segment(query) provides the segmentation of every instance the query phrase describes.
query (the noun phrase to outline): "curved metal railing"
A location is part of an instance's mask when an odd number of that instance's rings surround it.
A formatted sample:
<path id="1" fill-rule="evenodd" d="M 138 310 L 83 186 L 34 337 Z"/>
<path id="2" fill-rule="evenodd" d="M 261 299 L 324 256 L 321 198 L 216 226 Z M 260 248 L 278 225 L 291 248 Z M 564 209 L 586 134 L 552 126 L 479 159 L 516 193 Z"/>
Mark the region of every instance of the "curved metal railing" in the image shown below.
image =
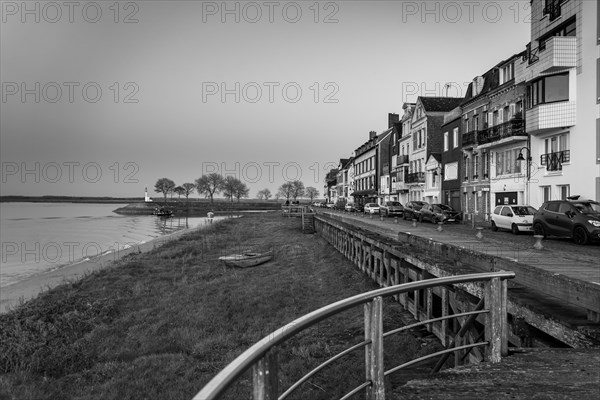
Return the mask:
<path id="1" fill-rule="evenodd" d="M 435 357 L 443 356 L 433 370 L 438 371 L 450 354 L 458 350 L 482 346 L 487 346 L 487 359 L 492 362 L 499 362 L 502 356 L 507 354 L 506 280 L 514 278 L 514 272 L 503 272 L 480 273 L 430 279 L 397 285 L 375 290 L 338 301 L 307 314 L 278 329 L 257 342 L 228 365 L 219 373 L 199 392 L 195 396 L 193 400 L 215 400 L 242 374 L 253 366 L 253 387 L 254 399 L 284 399 L 312 376 L 335 361 L 355 350 L 366 347 L 366 364 L 367 380 L 343 396 L 341 400 L 346 400 L 363 389 L 367 389 L 368 399 L 385 399 L 383 380 L 385 376 L 416 363 Z M 354 345 L 329 359 L 312 370 L 280 395 L 278 388 L 276 346 L 302 331 L 327 318 L 361 304 L 365 304 L 365 341 Z M 468 282 L 485 282 L 484 296 L 473 311 L 449 315 L 419 322 L 384 333 L 382 323 L 382 298 L 418 290 Z M 486 314 L 485 341 L 453 347 L 453 339 L 447 349 L 411 361 L 385 371 L 383 367 L 383 338 L 417 326 L 451 318 L 469 317 L 456 336 L 462 335 L 479 314 Z"/>

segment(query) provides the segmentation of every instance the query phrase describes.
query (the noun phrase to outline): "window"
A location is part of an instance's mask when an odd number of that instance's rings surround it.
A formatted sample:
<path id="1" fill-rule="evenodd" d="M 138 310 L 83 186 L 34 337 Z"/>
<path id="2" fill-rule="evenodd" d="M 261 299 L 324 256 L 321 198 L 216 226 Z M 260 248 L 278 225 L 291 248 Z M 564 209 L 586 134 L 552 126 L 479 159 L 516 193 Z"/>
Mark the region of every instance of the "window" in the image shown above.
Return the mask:
<path id="1" fill-rule="evenodd" d="M 540 156 L 540 165 L 546 165 L 548 171 L 557 171 L 562 170 L 562 164 L 565 163 L 570 162 L 569 139 L 568 134 L 561 134 L 546 138 L 544 143 L 545 153 Z"/>
<path id="2" fill-rule="evenodd" d="M 502 212 L 501 210 L 501 215 L 504 216 L 509 216 L 510 213 L 511 215 L 511 211 L 510 207 L 503 207 Z"/>
<path id="3" fill-rule="evenodd" d="M 510 63 L 499 69 L 501 70 L 500 71 L 500 85 L 501 85 L 513 79 L 514 77 L 514 63 Z"/>
<path id="4" fill-rule="evenodd" d="M 549 186 L 543 186 L 539 188 L 542 190 L 542 201 L 545 202 L 551 200 L 551 187 Z M 547 209 L 550 211 L 550 210 L 548 207 Z"/>
<path id="5" fill-rule="evenodd" d="M 569 100 L 569 74 L 567 73 L 562 74 L 547 76 L 537 80 L 527 87 L 528 107 L 531 108 L 539 104 L 549 103 Z"/>
<path id="6" fill-rule="evenodd" d="M 489 177 L 489 154 L 488 152 L 484 152 L 482 156 L 482 160 L 483 176 L 484 179 Z"/>
<path id="7" fill-rule="evenodd" d="M 458 146 L 458 128 L 454 128 L 453 133 L 453 148 L 457 148 Z M 600 159 L 600 156 L 599 157 Z"/>
<path id="8" fill-rule="evenodd" d="M 449 132 L 444 132 L 444 151 L 448 151 L 449 149 L 449 142 L 448 144 L 449 136 Z"/>
<path id="9" fill-rule="evenodd" d="M 473 159 L 473 179 L 477 179 L 478 178 L 479 162 L 479 155 L 475 155 Z"/>
<path id="10" fill-rule="evenodd" d="M 567 200 L 567 196 L 568 198 L 570 195 L 570 185 L 566 184 L 568 185 L 559 185 L 558 187 L 560 195 L 560 200 Z"/>
<path id="11" fill-rule="evenodd" d="M 500 210 L 503 208 L 500 206 L 499 206 L 495 208 L 493 212 L 494 214 L 498 215 L 500 214 Z"/>
<path id="12" fill-rule="evenodd" d="M 503 151 L 496 152 L 496 176 L 516 173 L 521 173 L 521 162 L 517 161 L 519 150 L 517 149 L 511 149 Z"/>

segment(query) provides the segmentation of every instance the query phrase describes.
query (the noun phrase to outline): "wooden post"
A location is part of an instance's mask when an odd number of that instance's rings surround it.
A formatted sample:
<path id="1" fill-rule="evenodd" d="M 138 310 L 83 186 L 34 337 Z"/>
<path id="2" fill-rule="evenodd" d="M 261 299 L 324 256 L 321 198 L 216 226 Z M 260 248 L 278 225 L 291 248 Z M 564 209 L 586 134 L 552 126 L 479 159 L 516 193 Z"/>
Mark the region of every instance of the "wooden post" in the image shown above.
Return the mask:
<path id="1" fill-rule="evenodd" d="M 502 351 L 502 333 L 503 329 L 502 325 L 502 308 L 501 283 L 500 278 L 493 278 L 486 284 L 485 295 L 485 306 L 489 311 L 486 315 L 485 338 L 489 343 L 486 355 L 489 362 L 494 363 L 500 363 Z"/>
<path id="2" fill-rule="evenodd" d="M 447 287 L 441 287 L 441 307 L 442 317 L 449 316 L 449 306 L 448 291 Z M 447 346 L 449 339 L 449 333 L 448 320 L 441 320 L 441 328 L 442 336 L 441 341 L 443 346 Z"/>
<path id="3" fill-rule="evenodd" d="M 375 297 L 372 302 L 365 304 L 364 308 L 365 312 L 365 339 L 372 342 L 365 347 L 365 352 L 366 380 L 371 382 L 371 386 L 366 388 L 366 400 L 385 400 L 383 353 L 383 302 L 381 297 Z"/>
<path id="4" fill-rule="evenodd" d="M 274 348 L 269 351 L 254 365 L 252 370 L 253 382 L 253 400 L 276 400 L 278 397 L 278 360 L 276 348 Z"/>

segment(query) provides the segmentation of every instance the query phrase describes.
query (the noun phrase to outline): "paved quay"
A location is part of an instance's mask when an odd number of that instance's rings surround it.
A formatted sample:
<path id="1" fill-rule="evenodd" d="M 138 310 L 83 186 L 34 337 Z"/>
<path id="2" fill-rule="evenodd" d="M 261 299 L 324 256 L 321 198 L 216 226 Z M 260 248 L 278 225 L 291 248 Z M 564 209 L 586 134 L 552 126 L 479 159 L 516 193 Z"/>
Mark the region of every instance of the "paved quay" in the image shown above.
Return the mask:
<path id="1" fill-rule="evenodd" d="M 370 217 L 363 214 L 317 209 L 318 214 L 322 212 L 340 217 L 346 220 L 369 226 L 373 231 L 388 237 L 397 238 L 399 232 L 407 233 L 436 241 L 453 245 L 528 265 L 542 269 L 556 275 L 562 275 L 600 286 L 600 244 L 594 243 L 583 246 L 577 246 L 569 239 L 551 238 L 542 241 L 543 249 L 539 250 L 534 249 L 535 240 L 532 234 L 513 235 L 512 233 L 503 231 L 494 232 L 485 226 L 482 230 L 483 240 L 476 237 L 477 230 L 468 225 L 458 224 L 448 224 L 443 226 L 443 232 L 438 232 L 437 226 L 428 222 L 418 223 L 416 227 L 412 225 L 412 221 L 405 221 L 400 218 L 384 217 L 382 222 L 379 215 Z"/>

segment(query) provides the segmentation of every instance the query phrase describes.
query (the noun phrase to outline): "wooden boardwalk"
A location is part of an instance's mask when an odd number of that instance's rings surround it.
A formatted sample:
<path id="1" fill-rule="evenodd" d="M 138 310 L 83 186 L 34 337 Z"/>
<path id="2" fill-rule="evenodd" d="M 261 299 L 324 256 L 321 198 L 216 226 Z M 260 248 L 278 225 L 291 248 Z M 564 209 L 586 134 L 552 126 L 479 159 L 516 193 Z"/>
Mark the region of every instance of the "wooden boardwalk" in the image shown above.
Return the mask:
<path id="1" fill-rule="evenodd" d="M 481 399 L 491 400 L 508 399 L 573 399 L 586 400 L 600 397 L 600 349 L 551 349 L 534 348 L 516 350 L 498 364 L 485 363 L 449 369 L 423 379 L 412 380 L 405 385 L 394 389 L 388 398 L 405 400 L 440 399 L 448 400 Z"/>

